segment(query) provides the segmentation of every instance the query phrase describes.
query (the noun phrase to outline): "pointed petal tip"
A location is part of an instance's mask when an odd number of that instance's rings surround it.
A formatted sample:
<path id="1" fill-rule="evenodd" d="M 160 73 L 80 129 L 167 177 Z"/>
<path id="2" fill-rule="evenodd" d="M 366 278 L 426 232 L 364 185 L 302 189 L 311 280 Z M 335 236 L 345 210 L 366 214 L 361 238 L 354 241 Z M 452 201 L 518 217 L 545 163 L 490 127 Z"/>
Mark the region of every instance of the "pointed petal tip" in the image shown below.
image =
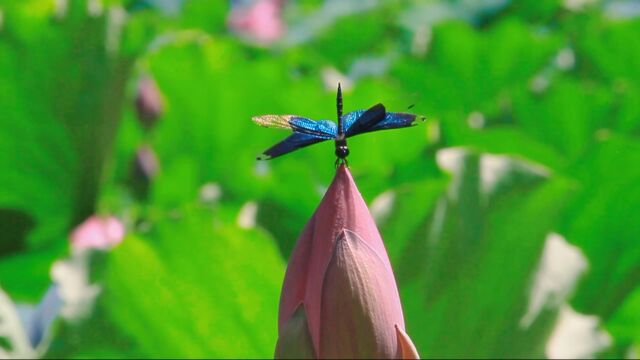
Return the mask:
<path id="1" fill-rule="evenodd" d="M 377 253 L 358 233 L 348 229 L 341 229 L 336 238 L 332 257 L 327 267 L 323 281 L 321 308 L 322 319 L 321 323 L 319 353 L 321 357 L 332 358 L 394 358 L 398 352 L 398 341 L 392 324 L 403 324 L 401 307 L 392 273 Z M 356 334 L 353 329 L 358 329 Z"/>
<path id="2" fill-rule="evenodd" d="M 345 164 L 340 164 L 336 170 L 336 178 L 342 180 L 344 180 L 345 175 L 346 176 L 351 179 L 351 175 L 348 166 Z"/>
<path id="3" fill-rule="evenodd" d="M 275 359 L 312 359 L 316 358 L 309 329 L 304 303 L 300 302 L 292 316 L 286 323 L 279 333 L 274 356 Z"/>
<path id="4" fill-rule="evenodd" d="M 419 355 L 415 346 L 412 342 L 409 336 L 396 324 L 395 326 L 397 341 L 397 358 L 404 359 L 420 359 Z"/>

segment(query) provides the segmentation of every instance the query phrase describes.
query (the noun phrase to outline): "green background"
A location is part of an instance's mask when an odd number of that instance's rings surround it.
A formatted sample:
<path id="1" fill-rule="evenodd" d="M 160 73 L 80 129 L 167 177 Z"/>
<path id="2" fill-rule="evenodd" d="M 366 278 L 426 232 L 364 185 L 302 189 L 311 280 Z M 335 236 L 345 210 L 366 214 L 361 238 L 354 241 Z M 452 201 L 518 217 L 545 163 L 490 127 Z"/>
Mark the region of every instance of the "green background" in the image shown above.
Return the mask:
<path id="1" fill-rule="evenodd" d="M 124 221 L 128 232 L 122 244 L 92 261 L 92 281 L 104 286 L 92 314 L 83 321 L 54 323 L 48 357 L 271 357 L 277 336 L 277 304 L 286 262 L 297 237 L 334 175 L 333 144 L 327 142 L 260 164 L 254 157 L 287 134 L 253 125 L 251 116 L 266 114 L 297 114 L 315 119 L 335 118 L 335 85 L 325 78 L 329 68 L 351 76 L 354 85 L 344 91 L 345 111 L 364 108 L 381 101 L 391 111 L 411 111 L 427 116 L 426 124 L 414 128 L 367 134 L 349 141 L 351 173 L 369 205 L 382 193 L 392 206 L 375 214 L 395 270 L 409 332 L 422 357 L 542 357 L 562 307 L 570 306 L 581 314 L 597 315 L 612 344 L 596 356 L 621 357 L 640 342 L 640 40 L 640 11 L 615 11 L 631 1 L 591 1 L 579 10 L 568 7 L 569 1 L 343 1 L 343 6 L 312 0 L 288 1 L 283 15 L 289 29 L 281 40 L 268 46 L 257 46 L 228 31 L 226 20 L 231 7 L 227 1 L 184 1 L 178 12 L 169 12 L 149 1 L 104 0 L 101 14 L 88 15 L 86 1 L 70 0 L 64 13 L 57 11 L 52 0 L 2 0 L 0 30 L 0 287 L 19 303 L 37 303 L 48 287 L 52 262 L 69 256 L 68 232 L 92 213 L 116 215 Z M 530 326 L 521 325 L 548 235 L 558 233 L 583 254 L 589 266 L 573 286 L 547 298 Z M 135 118 L 136 81 L 145 74 L 154 77 L 162 94 L 164 111 L 157 125 L 147 134 Z M 143 199 L 132 187 L 131 163 L 137 146 L 149 143 L 159 157 L 160 171 Z M 257 204 L 256 227 L 239 226 L 238 213 L 249 204 Z M 222 192 L 219 200 L 202 199 L 201 188 L 215 183 Z"/>

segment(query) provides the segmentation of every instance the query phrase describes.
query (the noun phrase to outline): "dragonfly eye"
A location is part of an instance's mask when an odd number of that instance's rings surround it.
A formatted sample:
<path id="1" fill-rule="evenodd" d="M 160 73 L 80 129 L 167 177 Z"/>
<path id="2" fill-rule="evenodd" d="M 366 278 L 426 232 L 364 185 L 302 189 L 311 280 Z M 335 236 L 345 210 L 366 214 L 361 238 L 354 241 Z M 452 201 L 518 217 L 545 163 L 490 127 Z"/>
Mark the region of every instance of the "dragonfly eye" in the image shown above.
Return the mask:
<path id="1" fill-rule="evenodd" d="M 349 150 L 347 146 L 345 145 L 341 145 L 337 147 L 336 146 L 335 154 L 338 158 L 342 158 L 342 159 L 346 158 L 349 154 Z"/>

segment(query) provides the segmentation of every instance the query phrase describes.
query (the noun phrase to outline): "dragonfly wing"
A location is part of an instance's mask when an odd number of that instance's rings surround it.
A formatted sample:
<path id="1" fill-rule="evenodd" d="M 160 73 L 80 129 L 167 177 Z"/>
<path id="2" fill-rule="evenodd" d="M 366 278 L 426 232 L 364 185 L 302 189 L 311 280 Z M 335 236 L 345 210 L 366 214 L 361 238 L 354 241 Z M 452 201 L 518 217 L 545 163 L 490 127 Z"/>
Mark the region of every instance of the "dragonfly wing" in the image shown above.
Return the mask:
<path id="1" fill-rule="evenodd" d="M 337 135 L 337 127 L 335 123 L 331 121 L 325 120 L 315 121 L 305 118 L 298 117 L 291 120 L 291 123 L 293 131 L 299 133 L 303 134 L 312 135 L 318 138 L 329 139 L 334 139 Z"/>
<path id="2" fill-rule="evenodd" d="M 375 105 L 367 110 L 359 110 L 346 114 L 343 120 L 346 137 L 357 135 L 364 132 L 371 131 L 370 129 L 377 124 L 385 119 L 386 111 L 385 106 L 379 103 Z"/>
<path id="3" fill-rule="evenodd" d="M 265 127 L 276 128 L 289 129 L 296 133 L 311 135 L 316 138 L 325 139 L 332 139 L 336 137 L 337 133 L 337 126 L 333 122 L 325 120 L 317 121 L 294 115 L 264 115 L 251 118 L 258 124 Z"/>
<path id="4" fill-rule="evenodd" d="M 343 126 L 344 129 L 348 131 L 353 125 L 356 121 L 366 110 L 357 110 L 344 114 L 342 118 Z"/>
<path id="5" fill-rule="evenodd" d="M 423 121 L 426 119 L 422 116 L 419 116 L 414 114 L 404 113 L 395 113 L 387 113 L 384 119 L 375 125 L 367 131 L 374 131 L 388 129 L 400 128 L 412 126 L 417 125 L 419 121 Z"/>
<path id="6" fill-rule="evenodd" d="M 327 140 L 328 139 L 317 137 L 313 135 L 306 134 L 300 133 L 294 133 L 280 142 L 265 151 L 264 151 L 262 155 L 258 156 L 257 160 L 268 160 L 288 153 L 307 146 L 320 142 Z"/>
<path id="7" fill-rule="evenodd" d="M 412 126 L 417 124 L 417 121 L 423 121 L 424 117 L 413 114 L 405 113 L 385 112 L 384 117 L 382 118 L 371 116 L 376 114 L 375 111 L 373 115 L 366 114 L 376 107 L 373 107 L 368 110 L 360 110 L 345 114 L 344 122 L 347 136 L 354 136 L 363 133 L 380 130 L 407 127 Z M 361 124 L 366 124 L 366 126 L 360 125 Z M 359 121 L 362 117 L 363 121 Z M 376 121 L 369 120 L 371 119 Z"/>

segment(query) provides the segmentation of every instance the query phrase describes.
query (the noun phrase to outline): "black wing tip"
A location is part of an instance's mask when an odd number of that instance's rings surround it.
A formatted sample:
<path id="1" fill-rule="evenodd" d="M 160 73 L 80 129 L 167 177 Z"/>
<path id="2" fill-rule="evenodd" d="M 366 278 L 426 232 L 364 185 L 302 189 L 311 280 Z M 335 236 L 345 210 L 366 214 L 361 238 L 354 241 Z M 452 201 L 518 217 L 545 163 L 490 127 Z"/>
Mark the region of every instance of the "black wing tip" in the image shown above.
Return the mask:
<path id="1" fill-rule="evenodd" d="M 413 117 L 413 118 L 410 122 L 410 126 L 416 126 L 421 124 L 422 123 L 426 122 L 427 119 L 426 116 L 420 115 L 410 114 L 406 114 L 408 115 Z"/>

